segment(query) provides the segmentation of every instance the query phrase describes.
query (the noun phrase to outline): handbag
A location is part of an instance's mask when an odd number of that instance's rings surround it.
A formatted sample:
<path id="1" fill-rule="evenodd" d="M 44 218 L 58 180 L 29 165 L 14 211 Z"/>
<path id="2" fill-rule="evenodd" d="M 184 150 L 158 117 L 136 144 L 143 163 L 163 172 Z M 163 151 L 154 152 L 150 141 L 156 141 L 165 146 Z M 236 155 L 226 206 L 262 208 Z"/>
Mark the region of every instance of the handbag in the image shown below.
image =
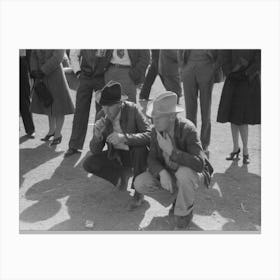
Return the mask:
<path id="1" fill-rule="evenodd" d="M 48 108 L 49 107 L 53 104 L 53 98 L 49 90 L 46 86 L 43 80 L 37 80 L 34 85 L 34 90 L 38 97 L 40 102 L 42 103 L 44 107 Z"/>

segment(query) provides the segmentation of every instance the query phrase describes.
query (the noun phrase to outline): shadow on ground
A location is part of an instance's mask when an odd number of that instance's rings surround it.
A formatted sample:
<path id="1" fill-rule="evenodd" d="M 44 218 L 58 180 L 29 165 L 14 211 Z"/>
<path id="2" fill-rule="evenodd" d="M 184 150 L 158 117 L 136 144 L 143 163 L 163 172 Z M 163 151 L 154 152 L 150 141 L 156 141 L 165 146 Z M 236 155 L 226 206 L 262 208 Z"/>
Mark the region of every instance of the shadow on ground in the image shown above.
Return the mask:
<path id="1" fill-rule="evenodd" d="M 239 230 L 254 231 L 259 230 L 261 223 L 261 177 L 252 173 L 248 173 L 248 169 L 246 165 L 238 166 L 238 162 L 234 161 L 232 163 L 225 173 L 215 173 L 212 179 L 211 185 L 211 189 L 207 190 L 200 189 L 197 193 L 197 203 L 201 206 L 196 210 L 196 214 L 204 216 L 212 215 L 212 219 L 218 219 L 218 216 L 222 217 L 226 222 L 222 225 L 222 230 L 234 231 Z M 205 193 L 204 196 L 201 192 Z"/>
<path id="2" fill-rule="evenodd" d="M 122 192 L 117 189 L 110 183 L 98 177 L 94 176 L 88 178 L 87 173 L 83 170 L 82 165 L 83 159 L 77 166 L 76 164 L 79 159 L 79 154 L 68 158 L 64 158 L 59 166 L 58 166 L 50 179 L 40 181 L 29 188 L 25 194 L 25 199 L 37 202 L 24 210 L 20 215 L 20 220 L 30 223 L 34 223 L 46 220 L 52 218 L 60 211 L 62 207 L 66 207 L 68 215 L 64 221 L 53 226 L 48 230 L 59 231 L 110 230 L 138 230 L 138 226 L 143 217 L 148 206 L 146 204 L 136 211 L 128 212 L 127 207 L 131 198 L 130 194 L 126 191 Z M 95 224 L 88 228 L 85 225 L 87 221 L 91 221 Z M 65 200 L 63 206 L 60 200 Z M 41 157 L 40 163 L 44 162 Z"/>
<path id="3" fill-rule="evenodd" d="M 23 176 L 31 170 L 35 169 L 35 168 L 44 163 L 60 155 L 61 155 L 62 151 L 58 152 L 53 149 L 52 149 L 47 145 L 44 143 L 34 148 L 27 148 L 19 149 L 20 173 L 19 171 L 20 177 L 20 186 L 21 188 L 24 179 Z"/>
<path id="4" fill-rule="evenodd" d="M 195 207 L 194 214 L 194 218 L 189 227 L 190 231 L 210 230 L 211 224 L 215 225 L 212 230 L 237 231 L 259 231 L 261 224 L 261 205 L 260 200 L 261 194 L 261 177 L 255 174 L 249 173 L 246 165 L 238 166 L 238 164 L 235 160 L 226 171 L 225 173 L 215 173 L 212 180 L 210 189 L 202 188 L 198 189 L 196 193 L 196 204 L 200 207 Z M 166 215 L 162 217 L 155 217 L 144 230 L 164 230 L 166 231 L 173 230 L 175 226 L 174 215 Z M 204 223 L 206 226 L 202 227 Z M 215 226 L 220 225 L 219 227 Z"/>

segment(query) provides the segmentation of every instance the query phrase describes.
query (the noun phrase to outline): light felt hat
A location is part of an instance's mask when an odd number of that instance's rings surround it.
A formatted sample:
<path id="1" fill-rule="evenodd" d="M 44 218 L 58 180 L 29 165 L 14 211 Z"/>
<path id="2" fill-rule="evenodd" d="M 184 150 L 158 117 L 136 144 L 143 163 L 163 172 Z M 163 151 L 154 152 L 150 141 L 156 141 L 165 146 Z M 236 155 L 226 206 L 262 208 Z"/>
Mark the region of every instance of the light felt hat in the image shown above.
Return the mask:
<path id="1" fill-rule="evenodd" d="M 146 115 L 151 118 L 160 116 L 172 113 L 177 113 L 182 112 L 185 110 L 183 108 L 177 105 L 177 95 L 173 92 L 169 91 L 165 91 L 167 92 L 164 92 L 155 99 L 152 103 L 148 104 L 147 108 Z"/>

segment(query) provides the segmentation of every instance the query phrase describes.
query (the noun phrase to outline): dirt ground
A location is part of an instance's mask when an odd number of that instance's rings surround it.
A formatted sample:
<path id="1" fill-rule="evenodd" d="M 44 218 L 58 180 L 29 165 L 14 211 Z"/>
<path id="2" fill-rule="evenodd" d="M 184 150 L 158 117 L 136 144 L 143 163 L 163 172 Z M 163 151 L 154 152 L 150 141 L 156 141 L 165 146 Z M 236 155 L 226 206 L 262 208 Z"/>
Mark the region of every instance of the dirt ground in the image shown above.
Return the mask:
<path id="1" fill-rule="evenodd" d="M 124 231 L 174 231 L 174 216 L 169 214 L 170 206 L 166 207 L 150 197 L 145 195 L 145 203 L 139 209 L 129 212 L 127 209 L 133 190 L 120 191 L 107 181 L 93 175 L 89 176 L 82 168 L 82 162 L 89 152 L 89 142 L 92 135 L 92 126 L 94 119 L 94 99 L 92 103 L 87 135 L 82 153 L 65 159 L 62 154 L 67 150 L 72 127 L 73 115 L 66 116 L 64 126 L 62 131 L 63 139 L 61 144 L 55 147 L 51 147 L 46 143 L 39 140 L 48 132 L 47 116 L 33 115 L 36 131 L 36 139 L 26 139 L 21 117 L 19 121 L 20 131 L 19 149 L 20 157 L 19 200 L 19 209 L 20 231 L 24 232 L 35 231 Z M 210 160 L 215 170 L 210 189 L 202 188 L 197 190 L 193 221 L 189 230 L 194 231 L 218 232 L 223 231 L 245 231 L 258 232 L 261 228 L 261 130 L 260 126 L 249 126 L 249 150 L 251 162 L 248 166 L 242 164 L 242 160 L 231 162 L 224 159 L 232 150 L 232 142 L 229 124 L 220 124 L 216 122 L 217 112 L 223 83 L 214 85 L 212 107 L 212 131 L 210 151 Z M 151 97 L 157 96 L 163 88 L 158 78 L 152 88 Z M 71 96 L 75 103 L 76 91 L 71 89 Z M 183 97 L 180 103 L 184 106 Z M 200 119 L 197 126 L 200 130 Z"/>

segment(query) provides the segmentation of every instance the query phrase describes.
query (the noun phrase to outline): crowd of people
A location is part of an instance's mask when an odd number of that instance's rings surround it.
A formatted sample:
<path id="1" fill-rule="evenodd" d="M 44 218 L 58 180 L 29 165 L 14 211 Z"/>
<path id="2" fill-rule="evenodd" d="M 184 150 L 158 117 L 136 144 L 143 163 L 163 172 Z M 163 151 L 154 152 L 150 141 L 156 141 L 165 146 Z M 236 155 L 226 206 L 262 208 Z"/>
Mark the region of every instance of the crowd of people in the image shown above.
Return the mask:
<path id="1" fill-rule="evenodd" d="M 172 205 L 177 228 L 186 229 L 192 220 L 196 188 L 203 185 L 209 187 L 214 169 L 210 162 L 211 115 L 212 92 L 214 83 L 224 81 L 218 112 L 217 121 L 223 123 L 227 122 L 231 123 L 233 150 L 226 159 L 231 160 L 240 159 L 239 133 L 242 141 L 243 164 L 250 164 L 248 145 L 248 125 L 261 124 L 261 97 L 260 92 L 261 50 L 128 50 L 124 49 L 104 50 L 82 49 L 78 50 L 20 50 L 20 110 L 27 136 L 31 138 L 35 138 L 35 129 L 31 113 L 48 115 L 49 129 L 42 141 L 50 141 L 50 145 L 59 145 L 63 139 L 61 133 L 65 115 L 74 114 L 71 136 L 68 145 L 68 150 L 63 154 L 66 158 L 80 152 L 83 148 L 87 130 L 92 97 L 95 94 L 95 120 L 90 147 L 91 155 L 84 160 L 83 166 L 86 171 L 106 179 L 121 189 L 127 189 L 128 179 L 132 176 L 132 187 L 135 191 L 128 210 L 132 210 L 143 205 L 143 195 L 154 196 L 165 205 Z M 69 88 L 65 73 L 65 67 L 70 67 L 79 81 L 76 97 L 75 109 L 71 101 Z M 154 100 L 150 100 L 150 90 L 158 74 L 165 89 Z M 45 89 L 51 96 L 51 103 L 45 104 L 38 83 L 43 83 Z M 197 131 L 197 111 L 198 97 L 201 111 L 201 124 L 200 135 Z M 147 107 L 144 112 L 137 103 L 137 88 L 141 85 L 139 100 L 141 104 L 146 103 Z M 185 108 L 180 105 L 180 99 L 184 94 Z M 177 115 L 181 112 L 185 112 L 185 118 Z"/>

